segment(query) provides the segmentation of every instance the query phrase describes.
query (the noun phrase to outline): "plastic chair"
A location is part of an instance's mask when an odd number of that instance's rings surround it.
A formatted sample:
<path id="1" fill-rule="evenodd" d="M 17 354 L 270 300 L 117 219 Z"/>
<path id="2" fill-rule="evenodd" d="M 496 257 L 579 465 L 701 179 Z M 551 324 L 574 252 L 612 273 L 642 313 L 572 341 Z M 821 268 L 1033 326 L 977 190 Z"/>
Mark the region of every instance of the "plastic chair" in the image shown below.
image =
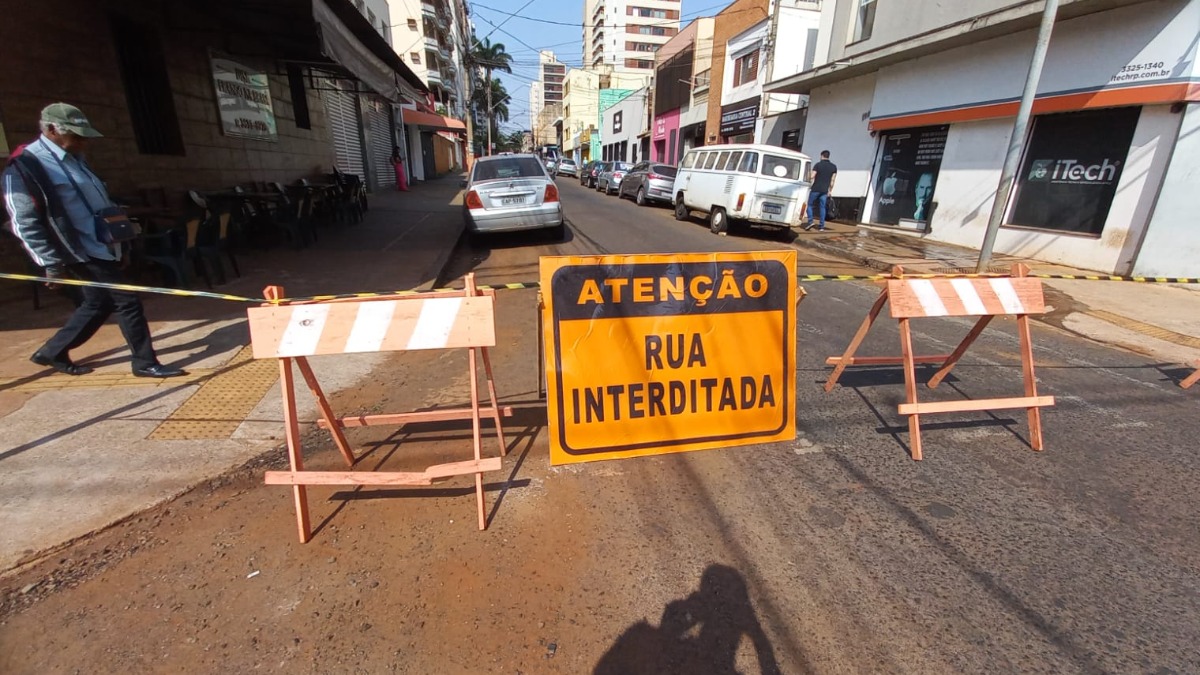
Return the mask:
<path id="1" fill-rule="evenodd" d="M 180 287 L 190 286 L 192 274 L 188 270 L 199 270 L 208 288 L 213 286 L 205 263 L 197 248 L 203 228 L 212 220 L 208 215 L 206 207 L 192 207 L 188 213 L 181 217 L 175 226 L 163 232 L 143 234 L 141 238 L 143 248 L 142 255 L 148 261 L 159 265 L 170 275 L 166 283 L 174 282 Z M 192 202 L 195 205 L 199 196 L 193 192 Z"/>
<path id="2" fill-rule="evenodd" d="M 228 258 L 236 276 L 240 278 L 240 271 L 234 254 L 232 241 L 233 217 L 233 205 L 230 201 L 210 199 L 205 225 L 198 230 L 196 250 L 202 264 L 211 264 L 219 283 L 224 284 L 227 280 L 221 258 L 223 252 Z"/>

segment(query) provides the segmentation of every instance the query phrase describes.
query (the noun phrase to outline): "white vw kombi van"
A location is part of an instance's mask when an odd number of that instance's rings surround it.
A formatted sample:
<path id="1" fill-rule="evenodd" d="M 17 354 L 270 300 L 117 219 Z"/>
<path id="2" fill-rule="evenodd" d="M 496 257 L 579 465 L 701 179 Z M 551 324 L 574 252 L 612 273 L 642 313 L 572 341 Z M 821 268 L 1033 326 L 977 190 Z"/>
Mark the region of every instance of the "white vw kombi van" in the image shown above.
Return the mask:
<path id="1" fill-rule="evenodd" d="M 675 216 L 677 220 L 686 220 L 693 210 L 707 213 L 711 231 L 720 235 L 727 232 L 731 221 L 787 230 L 799 223 L 803 207 L 808 199 L 811 159 L 804 154 L 775 146 L 751 144 L 728 144 L 699 147 L 689 150 L 683 158 L 673 185 Z"/>

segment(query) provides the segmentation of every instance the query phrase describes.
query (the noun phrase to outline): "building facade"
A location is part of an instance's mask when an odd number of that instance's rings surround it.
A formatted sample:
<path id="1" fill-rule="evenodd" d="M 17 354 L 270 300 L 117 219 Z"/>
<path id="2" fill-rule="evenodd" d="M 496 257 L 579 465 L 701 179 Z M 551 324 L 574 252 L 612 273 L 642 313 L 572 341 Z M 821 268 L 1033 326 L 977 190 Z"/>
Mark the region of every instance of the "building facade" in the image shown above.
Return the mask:
<path id="1" fill-rule="evenodd" d="M 606 66 L 616 71 L 629 70 L 651 71 L 654 67 L 654 53 L 679 31 L 681 0 L 585 0 L 583 16 L 583 68 L 595 68 Z"/>
<path id="2" fill-rule="evenodd" d="M 1131 1 L 1063 0 L 1045 61 L 1018 175 L 995 245 L 995 251 L 1113 273 L 1176 276 L 1200 275 L 1200 238 L 1190 206 L 1200 155 L 1200 74 L 1195 67 L 1200 0 Z M 821 16 L 828 49 L 817 48 L 818 67 L 769 83 L 768 92 L 811 95 L 803 149 L 810 154 L 829 148 L 840 169 L 834 196 L 851 205 L 860 222 L 916 232 L 929 239 L 975 247 L 982 242 L 1034 44 L 1043 2 L 976 1 L 929 6 L 918 1 L 883 3 L 826 3 Z"/>
<path id="3" fill-rule="evenodd" d="M 648 130 L 648 121 L 647 108 L 651 91 L 649 86 L 629 93 L 602 111 L 600 129 L 602 142 L 600 157 L 605 160 L 635 163 L 646 158 L 641 143 Z"/>
<path id="4" fill-rule="evenodd" d="M 708 82 L 707 111 L 705 123 L 705 146 L 721 142 L 726 135 L 721 133 L 723 110 L 724 89 L 727 51 L 730 40 L 767 20 L 770 16 L 769 0 L 736 0 L 714 17 L 713 44 Z"/>

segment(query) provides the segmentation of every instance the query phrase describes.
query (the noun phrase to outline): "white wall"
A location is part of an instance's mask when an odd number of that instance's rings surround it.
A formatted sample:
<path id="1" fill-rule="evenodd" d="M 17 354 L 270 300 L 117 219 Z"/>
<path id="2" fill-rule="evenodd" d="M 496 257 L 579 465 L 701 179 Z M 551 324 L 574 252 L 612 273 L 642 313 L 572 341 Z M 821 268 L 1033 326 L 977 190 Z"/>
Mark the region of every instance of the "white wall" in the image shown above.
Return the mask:
<path id="1" fill-rule="evenodd" d="M 1178 125 L 1178 115 L 1171 114 L 1167 106 L 1149 106 L 1143 108 L 1108 217 L 1099 238 L 1054 232 L 1001 227 L 996 240 L 995 252 L 1107 272 L 1128 273 L 1138 238 L 1145 226 L 1156 195 L 1155 189 L 1165 170 Z M 933 200 L 938 204 L 927 239 L 978 248 L 982 243 L 1000 175 L 1006 145 L 1012 129 L 1011 118 L 951 125 Z M 1191 234 L 1190 241 L 1200 241 L 1200 237 Z"/>
<path id="2" fill-rule="evenodd" d="M 807 124 L 801 148 L 802 152 L 814 158 L 823 150 L 831 151 L 831 159 L 838 167 L 838 177 L 832 194 L 836 197 L 860 198 L 866 195 L 877 148 L 876 140 L 869 134 L 868 123 L 875 86 L 875 75 L 871 74 L 813 90 L 811 100 L 820 104 L 809 109 Z"/>
<path id="3" fill-rule="evenodd" d="M 766 60 L 767 55 L 761 53 L 761 47 L 767 36 L 769 21 L 762 21 L 730 39 L 726 46 L 721 101 L 723 106 L 760 95 L 762 91 L 762 82 L 765 77 Z M 735 72 L 734 60 L 754 50 L 759 50 L 759 74 L 757 78 L 736 87 L 733 85 Z"/>
<path id="4" fill-rule="evenodd" d="M 646 128 L 645 111 L 649 90 L 644 88 L 630 94 L 619 102 L 601 113 L 602 123 L 600 131 L 601 147 L 625 141 L 629 144 L 630 152 L 639 144 L 638 135 Z M 622 131 L 618 134 L 612 132 L 614 117 L 617 112 L 622 112 Z"/>
<path id="5" fill-rule="evenodd" d="M 1151 2 L 1061 22 L 1054 30 L 1038 90 L 1039 96 L 1110 86 L 1147 85 L 1186 78 L 1195 73 L 1196 33 L 1200 26 L 1200 1 L 1186 2 Z M 969 105 L 1020 99 L 1036 37 L 1033 30 L 909 61 L 881 69 L 871 115 L 876 118 Z M 1113 81 L 1125 66 L 1163 62 L 1163 69 L 1143 69 L 1135 75 L 1165 71 L 1169 74 L 1129 81 Z"/>
<path id="6" fill-rule="evenodd" d="M 1133 270 L 1135 274 L 1151 276 L 1196 276 L 1200 260 L 1200 230 L 1197 212 L 1197 190 L 1200 185 L 1200 104 L 1193 103 L 1188 105 L 1184 113 L 1176 116 L 1179 125 L 1178 139 L 1160 190 L 1159 196 Z"/>

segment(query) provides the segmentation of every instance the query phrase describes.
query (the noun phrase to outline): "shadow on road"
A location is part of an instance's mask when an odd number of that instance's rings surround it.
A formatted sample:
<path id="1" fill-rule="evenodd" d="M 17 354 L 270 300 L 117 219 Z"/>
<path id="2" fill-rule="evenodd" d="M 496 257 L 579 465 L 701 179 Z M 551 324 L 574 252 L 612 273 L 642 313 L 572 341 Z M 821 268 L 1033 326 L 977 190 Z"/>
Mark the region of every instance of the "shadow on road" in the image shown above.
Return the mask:
<path id="1" fill-rule="evenodd" d="M 736 569 L 713 563 L 703 573 L 698 590 L 684 598 L 670 602 L 665 608 L 658 627 L 643 620 L 629 627 L 600 659 L 594 671 L 594 675 L 682 674 L 713 675 L 737 673 L 735 660 L 742 637 L 748 638 L 753 646 L 761 674 L 778 674 L 780 670 L 774 652 L 751 603 L 745 580 Z"/>

